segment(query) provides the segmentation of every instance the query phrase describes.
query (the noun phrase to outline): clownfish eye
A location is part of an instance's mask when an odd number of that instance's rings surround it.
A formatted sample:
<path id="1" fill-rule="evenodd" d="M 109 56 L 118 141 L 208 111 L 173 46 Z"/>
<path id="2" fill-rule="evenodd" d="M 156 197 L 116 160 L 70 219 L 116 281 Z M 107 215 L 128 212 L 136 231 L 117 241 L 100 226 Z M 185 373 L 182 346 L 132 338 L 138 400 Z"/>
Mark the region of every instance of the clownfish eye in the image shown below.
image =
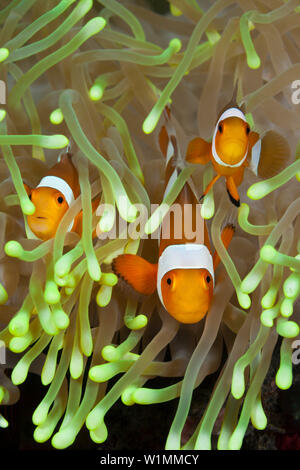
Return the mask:
<path id="1" fill-rule="evenodd" d="M 172 281 L 171 282 L 171 278 L 167 278 L 167 284 L 170 285 L 171 285 Z"/>
<path id="2" fill-rule="evenodd" d="M 246 133 L 248 136 L 250 132 L 250 128 L 248 125 L 246 129 Z"/>
<path id="3" fill-rule="evenodd" d="M 31 196 L 31 192 L 28 197 L 29 197 L 30 201 L 32 199 Z"/>
<path id="4" fill-rule="evenodd" d="M 64 200 L 65 199 L 61 196 L 60 196 L 57 198 L 57 202 L 60 204 L 62 204 Z"/>
<path id="5" fill-rule="evenodd" d="M 223 126 L 220 124 L 218 127 L 219 132 L 222 133 L 223 131 Z"/>
<path id="6" fill-rule="evenodd" d="M 211 279 L 211 277 L 209 276 L 206 277 L 206 282 L 209 283 L 210 283 Z"/>

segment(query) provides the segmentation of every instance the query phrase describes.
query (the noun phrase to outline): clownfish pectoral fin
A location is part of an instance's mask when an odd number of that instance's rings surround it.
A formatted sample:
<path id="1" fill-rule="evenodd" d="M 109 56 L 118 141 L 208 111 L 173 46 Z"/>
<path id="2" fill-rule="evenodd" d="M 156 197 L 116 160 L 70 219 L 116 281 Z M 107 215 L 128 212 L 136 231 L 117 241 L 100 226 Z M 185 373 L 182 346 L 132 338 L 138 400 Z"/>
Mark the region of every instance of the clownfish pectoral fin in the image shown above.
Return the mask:
<path id="1" fill-rule="evenodd" d="M 282 171 L 286 166 L 290 156 L 290 148 L 288 143 L 286 139 L 282 136 L 276 132 L 271 130 L 267 132 L 261 141 L 261 145 L 260 154 L 257 160 L 256 173 L 259 177 L 264 178 L 270 178 L 276 175 Z"/>
<path id="2" fill-rule="evenodd" d="M 31 188 L 25 183 L 23 183 L 25 190 L 28 196 L 29 196 L 31 192 Z"/>
<path id="3" fill-rule="evenodd" d="M 259 134 L 257 132 L 251 131 L 249 135 L 249 147 L 252 148 L 256 144 L 259 139 Z"/>
<path id="4" fill-rule="evenodd" d="M 229 222 L 224 227 L 221 234 L 221 239 L 224 246 L 227 249 L 232 239 L 236 229 L 235 225 L 233 223 Z M 220 258 L 216 250 L 213 256 L 213 262 L 214 270 L 216 269 L 220 262 Z"/>
<path id="5" fill-rule="evenodd" d="M 115 258 L 112 263 L 112 268 L 115 274 L 126 282 L 134 289 L 138 292 L 145 295 L 150 295 L 156 290 L 157 272 L 157 264 L 151 264 L 140 256 L 131 254 L 122 254 Z"/>
<path id="6" fill-rule="evenodd" d="M 201 197 L 200 198 L 200 203 L 203 199 L 208 193 L 215 183 L 220 177 L 222 175 L 217 174 L 210 182 L 205 189 Z"/>
<path id="7" fill-rule="evenodd" d="M 200 164 L 204 165 L 208 163 L 210 160 L 210 156 L 211 144 L 205 141 L 204 139 L 200 138 L 195 138 L 189 142 L 186 154 L 186 161 L 190 163 Z"/>
<path id="8" fill-rule="evenodd" d="M 226 176 L 226 185 L 228 194 L 231 202 L 237 207 L 241 206 L 240 205 L 240 199 L 238 191 L 234 180 L 232 176 L 228 176 L 227 178 Z"/>

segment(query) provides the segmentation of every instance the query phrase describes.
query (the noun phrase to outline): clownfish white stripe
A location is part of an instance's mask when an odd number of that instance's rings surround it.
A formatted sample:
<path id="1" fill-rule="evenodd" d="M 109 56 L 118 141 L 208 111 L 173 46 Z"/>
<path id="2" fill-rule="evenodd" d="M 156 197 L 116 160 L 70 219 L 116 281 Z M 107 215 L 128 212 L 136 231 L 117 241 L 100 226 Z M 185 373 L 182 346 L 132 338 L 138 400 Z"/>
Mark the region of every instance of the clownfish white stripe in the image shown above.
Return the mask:
<path id="1" fill-rule="evenodd" d="M 172 157 L 173 155 L 174 157 L 174 149 L 173 145 L 171 141 L 171 138 L 168 143 L 167 149 L 166 160 L 166 167 Z"/>
<path id="2" fill-rule="evenodd" d="M 251 152 L 251 156 L 250 169 L 257 175 L 261 152 L 261 139 L 259 139 L 253 147 Z"/>
<path id="3" fill-rule="evenodd" d="M 68 203 L 69 207 L 75 199 L 74 194 L 71 188 L 65 180 L 56 176 L 50 175 L 45 177 L 44 177 L 37 186 L 36 188 L 41 187 L 47 187 L 55 189 L 61 192 L 65 198 L 67 203 Z M 67 232 L 70 232 L 72 230 L 74 223 L 74 218 L 67 229 Z"/>
<path id="4" fill-rule="evenodd" d="M 36 188 L 43 187 L 47 187 L 55 189 L 61 192 L 65 198 L 69 206 L 71 205 L 75 198 L 73 192 L 71 188 L 65 180 L 56 176 L 51 175 L 45 177 L 41 179 L 40 183 L 38 184 Z"/>
<path id="5" fill-rule="evenodd" d="M 167 196 L 176 180 L 178 177 L 178 172 L 176 168 L 175 168 L 173 172 L 170 177 L 165 190 L 163 198 L 164 200 L 166 196 Z"/>
<path id="6" fill-rule="evenodd" d="M 174 269 L 207 269 L 211 275 L 214 284 L 214 275 L 213 260 L 209 250 L 204 244 L 188 243 L 186 244 L 179 244 L 167 246 L 161 255 L 158 261 L 157 284 L 157 289 L 159 297 L 164 307 L 165 307 L 162 296 L 161 283 L 163 276 L 170 271 Z"/>
<path id="7" fill-rule="evenodd" d="M 237 117 L 241 119 L 245 122 L 247 122 L 244 113 L 240 110 L 236 108 L 230 108 L 225 111 L 222 114 L 217 122 L 212 140 L 212 155 L 216 163 L 217 163 L 222 166 L 227 167 L 233 168 L 241 166 L 245 160 L 247 156 L 248 152 L 248 147 L 245 154 L 241 161 L 236 164 L 229 164 L 224 162 L 219 156 L 216 150 L 215 141 L 216 135 L 218 131 L 218 127 L 220 122 L 230 117 Z"/>

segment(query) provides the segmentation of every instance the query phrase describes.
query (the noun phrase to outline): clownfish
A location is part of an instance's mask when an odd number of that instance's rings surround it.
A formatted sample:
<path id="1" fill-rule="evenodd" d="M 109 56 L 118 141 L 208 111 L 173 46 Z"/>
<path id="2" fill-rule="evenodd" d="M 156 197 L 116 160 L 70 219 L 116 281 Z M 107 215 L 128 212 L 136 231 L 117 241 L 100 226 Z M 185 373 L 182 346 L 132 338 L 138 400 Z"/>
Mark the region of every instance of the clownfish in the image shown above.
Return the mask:
<path id="1" fill-rule="evenodd" d="M 289 158 L 290 152 L 289 146 L 286 140 L 280 135 L 274 131 L 268 131 L 261 139 L 258 133 L 252 131 L 247 121 L 243 110 L 233 103 L 228 105 L 220 114 L 217 120 L 211 142 L 208 142 L 201 138 L 196 138 L 189 142 L 186 154 L 186 160 L 191 163 L 205 164 L 211 161 L 216 174 L 205 189 L 201 199 L 207 194 L 217 180 L 223 175 L 226 180 L 226 186 L 229 197 L 232 203 L 239 208 L 240 205 L 240 199 L 237 187 L 242 183 L 245 169 L 247 166 L 258 176 L 262 178 L 269 178 L 276 175 L 284 168 L 286 160 Z"/>
<path id="2" fill-rule="evenodd" d="M 197 228 L 193 233 L 193 237 L 184 230 L 180 232 L 181 236 L 175 236 L 178 225 L 175 214 L 169 211 L 170 217 L 165 216 L 161 225 L 158 255 L 158 262 L 154 265 L 138 255 L 128 254 L 121 254 L 114 259 L 112 265 L 114 273 L 136 291 L 145 295 L 149 295 L 157 291 L 161 303 L 168 313 L 181 323 L 192 324 L 200 321 L 208 312 L 213 294 L 215 279 L 215 270 L 220 260 L 216 253 L 212 257 L 209 237 L 205 221 L 201 216 L 199 202 L 194 190 L 192 181 L 188 179 L 174 203 L 180 206 L 182 215 L 179 224 L 185 228 L 185 224 L 192 221 L 192 226 Z M 181 157 L 174 127 L 171 122 L 169 107 L 164 110 L 165 124 L 162 128 L 159 135 L 159 145 L 162 153 L 166 159 L 164 199 L 165 198 L 185 164 Z M 234 225 L 228 225 L 223 230 L 221 235 L 224 245 L 228 247 L 234 232 Z M 188 215 L 184 209 L 187 204 L 191 209 Z M 163 238 L 164 233 L 169 235 Z"/>
<path id="3" fill-rule="evenodd" d="M 58 226 L 62 218 L 72 203 L 80 194 L 80 188 L 77 170 L 72 162 L 72 153 L 66 152 L 59 157 L 58 161 L 41 180 L 35 188 L 31 188 L 24 182 L 24 186 L 29 197 L 35 207 L 35 212 L 31 215 L 26 216 L 29 228 L 35 237 L 44 240 L 52 239 L 55 236 Z M 82 211 L 73 220 L 68 228 L 68 232 L 77 232 L 81 237 L 82 227 Z M 92 204 L 92 209 L 95 209 L 99 202 L 95 200 Z"/>

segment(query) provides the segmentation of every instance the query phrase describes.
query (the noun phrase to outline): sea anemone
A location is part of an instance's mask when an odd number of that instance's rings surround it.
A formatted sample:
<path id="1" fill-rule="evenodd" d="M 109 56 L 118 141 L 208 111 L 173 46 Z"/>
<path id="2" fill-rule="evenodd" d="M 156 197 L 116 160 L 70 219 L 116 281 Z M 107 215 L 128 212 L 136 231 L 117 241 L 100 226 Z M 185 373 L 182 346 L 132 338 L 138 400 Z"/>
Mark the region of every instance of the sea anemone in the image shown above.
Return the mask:
<path id="1" fill-rule="evenodd" d="M 211 449 L 214 424 L 221 420 L 217 449 L 240 449 L 249 423 L 262 431 L 268 424 L 260 393 L 276 346 L 280 342 L 280 364 L 276 376 L 276 385 L 283 390 L 291 387 L 293 342 L 299 337 L 299 312 L 293 307 L 300 293 L 300 255 L 299 232 L 300 194 L 299 111 L 293 99 L 294 84 L 300 77 L 299 0 L 230 1 L 170 0 L 170 13 L 163 15 L 151 10 L 147 2 L 108 0 L 50 0 L 44 3 L 33 0 L 0 1 L 1 77 L 6 88 L 6 100 L 0 112 L 1 179 L 0 272 L 0 336 L 11 356 L 4 368 L 12 368 L 11 381 L 0 371 L 0 400 L 12 405 L 18 398 L 17 386 L 25 381 L 30 370 L 40 373 L 41 383 L 49 388 L 33 414 L 34 438 L 39 443 L 50 439 L 55 448 L 68 448 L 85 424 L 96 444 L 107 439 L 106 414 L 120 397 L 125 406 L 162 403 L 179 398 L 177 410 L 168 436 L 162 436 L 162 449 Z M 164 107 L 170 104 L 183 155 L 192 137 L 210 138 L 219 109 L 229 101 L 237 84 L 237 101 L 245 106 L 248 122 L 262 135 L 271 128 L 287 138 L 292 149 L 282 172 L 262 181 L 247 169 L 240 190 L 242 204 L 236 216 L 220 181 L 206 196 L 201 210 L 222 263 L 216 272 L 216 286 L 210 311 L 204 320 L 194 325 L 181 325 L 163 309 L 156 294 L 141 300 L 120 289 L 110 266 L 117 253 L 140 253 L 151 261 L 157 256 L 157 241 L 150 238 L 165 214 L 162 208 L 164 162 L 156 142 Z M 22 183 L 35 186 L 69 144 L 78 171 L 81 194 L 63 217 L 54 239 L 43 241 L 31 238 L 26 216 L 35 211 Z M 184 443 L 182 433 L 191 407 L 193 391 L 215 371 L 218 377 L 203 415 L 190 437 Z M 163 203 L 170 207 L 190 175 L 200 195 L 214 173 L 210 163 L 204 167 L 186 166 Z M 126 224 L 136 221 L 138 204 L 149 210 L 149 219 L 137 238 L 127 234 Z M 228 253 L 225 249 L 220 234 L 225 218 L 236 217 L 237 229 Z M 83 209 L 83 236 L 66 232 L 72 220 Z M 147 380 L 158 377 L 174 379 L 162 388 L 147 388 Z M 106 210 L 93 214 L 91 200 L 99 195 Z M 104 237 L 112 231 L 117 218 L 126 223 L 115 238 Z M 93 241 L 92 233 L 96 228 L 99 237 Z M 151 203 L 158 206 L 150 215 Z"/>

